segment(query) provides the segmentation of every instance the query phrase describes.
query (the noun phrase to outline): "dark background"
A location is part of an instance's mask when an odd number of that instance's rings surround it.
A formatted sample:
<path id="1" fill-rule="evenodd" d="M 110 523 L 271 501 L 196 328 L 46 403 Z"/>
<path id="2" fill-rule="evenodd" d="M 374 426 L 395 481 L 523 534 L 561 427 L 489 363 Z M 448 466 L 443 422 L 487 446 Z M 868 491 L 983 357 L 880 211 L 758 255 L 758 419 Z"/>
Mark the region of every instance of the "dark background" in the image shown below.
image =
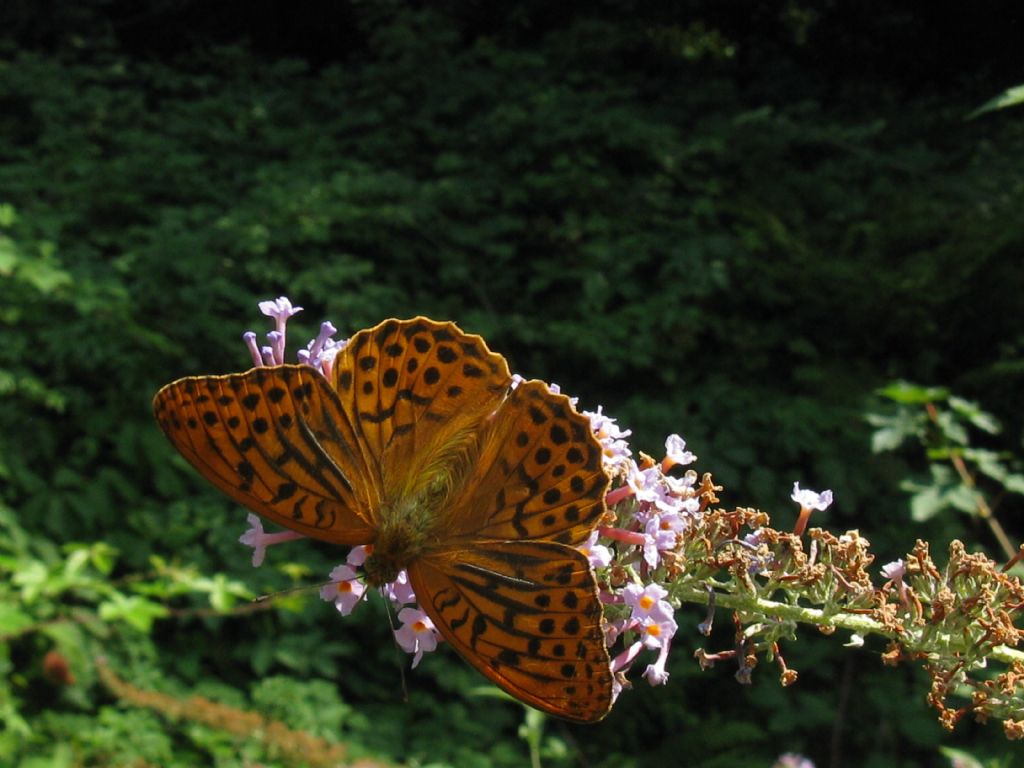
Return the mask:
<path id="1" fill-rule="evenodd" d="M 272 551 L 260 572 L 236 543 L 244 516 L 178 461 L 151 420 L 149 401 L 158 387 L 178 376 L 245 369 L 241 331 L 265 328 L 255 302 L 284 294 L 306 309 L 292 324 L 292 350 L 329 317 L 345 335 L 391 316 L 431 315 L 483 335 L 518 373 L 551 381 L 634 430 L 633 447 L 659 456 L 664 435 L 679 431 L 725 489 L 723 503 L 763 507 L 785 528 L 796 512 L 788 497 L 793 481 L 836 492 L 835 506 L 815 523 L 866 535 L 884 564 L 926 537 L 939 559 L 953 536 L 1000 556 L 984 527 L 953 513 L 912 523 L 901 482 L 925 469 L 916 453 L 872 455 L 866 414 L 880 407 L 874 391 L 896 378 L 947 386 L 998 415 L 1006 428 L 990 447 L 1020 453 L 1024 266 L 1024 122 L 1013 108 L 964 121 L 973 108 L 1024 79 L 1023 16 L 1016 2 L 954 3 L 476 2 L 51 2 L 7 2 L 0 10 L 0 207 L 0 474 L 0 498 L 15 527 L 43 554 L 69 542 L 105 541 L 119 552 L 112 581 L 152 569 L 151 556 L 240 580 L 260 593 L 319 581 L 340 555 L 312 544 Z M 139 684 L 184 696 L 195 691 L 240 707 L 266 706 L 268 679 L 304 705 L 294 725 L 395 759 L 472 766 L 524 764 L 520 708 L 465 697 L 481 681 L 449 652 L 435 654 L 407 678 L 411 701 L 404 705 L 386 620 L 379 604 L 344 620 L 313 598 L 288 610 L 159 620 L 150 632 L 87 633 L 86 644 Z M 704 641 L 694 630 L 704 612 L 682 608 L 670 685 L 625 693 L 605 724 L 587 729 L 549 724 L 566 756 L 546 755 L 549 765 L 768 765 L 782 751 L 801 750 L 822 766 L 940 765 L 940 743 L 991 755 L 1020 754 L 992 724 L 943 733 L 924 704 L 924 676 L 880 667 L 877 643 L 857 652 L 809 632 L 785 650 L 801 681 L 783 692 L 767 667 L 741 688 L 725 667 L 701 673 L 690 656 Z M 95 684 L 69 696 L 41 683 L 38 660 L 50 641 L 30 634 L 5 643 L 7 689 L 36 728 L 26 753 L 46 755 L 54 743 L 69 742 L 76 760 L 242 765 L 230 742 L 122 705 Z M 1010 497 L 998 513 L 1016 541 L 1021 503 Z M 118 737 L 99 745 L 80 734 L 104 729 Z M 168 595 L 165 602 L 182 608 L 202 599 Z"/>

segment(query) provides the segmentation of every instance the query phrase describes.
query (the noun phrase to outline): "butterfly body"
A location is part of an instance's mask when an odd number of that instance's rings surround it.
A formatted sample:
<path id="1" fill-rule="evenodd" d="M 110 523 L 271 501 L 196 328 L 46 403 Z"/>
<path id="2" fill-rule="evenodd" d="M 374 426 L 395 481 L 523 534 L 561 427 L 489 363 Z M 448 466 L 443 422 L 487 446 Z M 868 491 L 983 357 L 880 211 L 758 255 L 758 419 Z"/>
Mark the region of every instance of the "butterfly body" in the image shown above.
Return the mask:
<path id="1" fill-rule="evenodd" d="M 601 719 L 611 706 L 612 682 L 596 582 L 586 557 L 579 551 L 603 515 L 608 478 L 601 465 L 601 450 L 587 422 L 564 397 L 535 380 L 513 387 L 506 363 L 477 336 L 465 334 L 454 325 L 419 318 L 388 321 L 356 334 L 333 362 L 330 381 L 310 366 L 276 365 L 227 376 L 191 377 L 165 386 L 153 400 L 156 418 L 173 444 L 203 475 L 232 498 L 274 522 L 314 538 L 345 545 L 370 545 L 364 569 L 370 585 L 388 584 L 404 569 L 422 607 L 445 638 L 467 661 L 513 696 L 552 714 L 587 723 Z"/>
<path id="2" fill-rule="evenodd" d="M 364 564 L 367 581 L 371 586 L 381 586 L 395 580 L 400 571 L 404 570 L 429 548 L 428 542 L 438 539 L 438 515 L 430 502 L 416 498 L 382 511 L 380 528 L 374 540 L 369 543 L 370 553 Z"/>

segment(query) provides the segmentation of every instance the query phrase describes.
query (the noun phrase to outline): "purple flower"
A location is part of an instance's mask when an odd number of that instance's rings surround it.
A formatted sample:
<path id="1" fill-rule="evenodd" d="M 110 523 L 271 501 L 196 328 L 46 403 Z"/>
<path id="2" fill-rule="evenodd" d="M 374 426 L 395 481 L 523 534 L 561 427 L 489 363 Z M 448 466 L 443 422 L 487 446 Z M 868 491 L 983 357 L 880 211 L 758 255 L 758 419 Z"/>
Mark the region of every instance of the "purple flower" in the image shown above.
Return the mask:
<path id="1" fill-rule="evenodd" d="M 275 300 L 270 300 L 259 302 L 258 306 L 261 312 L 265 315 L 275 318 L 277 325 L 277 330 L 283 331 L 284 326 L 288 319 L 302 310 L 302 307 L 293 307 L 289 299 L 282 296 Z"/>
<path id="2" fill-rule="evenodd" d="M 287 297 L 280 297 L 276 300 L 259 302 L 259 308 L 262 313 L 275 319 L 275 330 L 268 333 L 267 337 L 271 344 L 273 365 L 279 365 L 284 363 L 284 357 L 287 319 L 301 311 L 303 307 L 293 307 Z"/>
<path id="3" fill-rule="evenodd" d="M 253 567 L 259 567 L 264 562 L 266 547 L 265 539 L 266 535 L 263 528 L 261 518 L 254 514 L 250 513 L 247 516 L 247 521 L 251 527 L 239 538 L 239 542 L 245 545 L 253 547 L 252 563 Z"/>
<path id="4" fill-rule="evenodd" d="M 409 581 L 407 572 L 403 569 L 398 575 L 394 581 L 382 586 L 381 591 L 383 595 L 398 605 L 413 604 L 417 603 L 417 598 Z"/>
<path id="5" fill-rule="evenodd" d="M 669 678 L 669 673 L 666 668 L 667 660 L 671 645 L 670 636 L 661 644 L 658 657 L 654 664 L 648 665 L 644 671 L 643 676 L 648 682 L 652 686 L 662 685 L 666 684 Z"/>
<path id="6" fill-rule="evenodd" d="M 889 580 L 901 580 L 906 572 L 906 564 L 903 559 L 899 559 L 883 566 L 881 570 L 883 577 Z"/>
<path id="7" fill-rule="evenodd" d="M 398 618 L 404 625 L 394 632 L 397 642 L 404 651 L 415 654 L 412 667 L 416 667 L 425 652 L 430 652 L 436 649 L 440 637 L 435 628 L 430 618 L 421 610 L 408 607 L 399 612 Z"/>
<path id="8" fill-rule="evenodd" d="M 243 335 L 244 342 L 249 350 L 252 357 L 254 366 L 259 367 L 263 366 L 263 361 L 259 347 L 256 341 L 256 334 L 252 331 L 246 331 Z"/>
<path id="9" fill-rule="evenodd" d="M 253 513 L 248 513 L 247 520 L 251 527 L 239 538 L 239 542 L 254 549 L 252 560 L 253 567 L 259 567 L 264 560 L 267 546 L 298 538 L 305 538 L 302 534 L 291 531 L 286 531 L 270 534 L 265 533 L 261 519 Z"/>
<path id="10" fill-rule="evenodd" d="M 678 519 L 678 515 L 668 514 L 664 516 L 656 515 L 649 517 L 645 525 L 645 540 L 643 548 L 645 562 L 652 568 L 658 567 L 661 552 L 669 551 L 675 548 L 677 540 L 677 534 L 668 520 L 673 517 Z M 664 518 L 666 523 L 662 524 Z"/>
<path id="11" fill-rule="evenodd" d="M 350 565 L 339 565 L 330 572 L 331 583 L 321 588 L 320 597 L 326 601 L 333 601 L 337 610 L 343 615 L 349 615 L 362 598 L 366 589 L 366 585 L 358 579 L 356 571 Z"/>
<path id="12" fill-rule="evenodd" d="M 668 596 L 667 590 L 656 582 L 644 586 L 634 583 L 630 583 L 623 589 L 622 594 L 624 603 L 632 608 L 631 617 L 638 620 L 652 619 L 656 621 L 671 620 L 675 610 L 664 598 Z"/>
<path id="13" fill-rule="evenodd" d="M 618 473 L 631 459 L 631 451 L 628 443 L 624 440 L 618 439 L 614 440 L 609 439 L 601 441 L 602 445 L 602 462 L 604 467 L 613 475 Z"/>
<path id="14" fill-rule="evenodd" d="M 793 753 L 785 753 L 779 757 L 777 761 L 773 764 L 772 768 L 815 768 L 814 763 L 807 758 L 801 755 Z"/>
<path id="15" fill-rule="evenodd" d="M 628 670 L 639 654 L 643 649 L 643 642 L 636 641 L 617 655 L 611 662 L 611 668 L 613 673 Z"/>
<path id="16" fill-rule="evenodd" d="M 611 562 L 612 556 L 611 550 L 605 545 L 598 544 L 599 530 L 595 529 L 591 535 L 587 543 L 581 546 L 579 550 L 588 557 L 592 568 L 600 568 L 608 566 Z"/>
<path id="17" fill-rule="evenodd" d="M 550 392 L 557 394 L 562 394 L 560 386 L 556 383 L 553 382 L 547 385 Z M 569 397 L 570 404 L 575 408 L 577 407 L 579 397 Z"/>
<path id="18" fill-rule="evenodd" d="M 315 339 L 311 340 L 306 349 L 298 351 L 298 358 L 301 362 L 321 370 L 324 351 L 337 345 L 331 338 L 337 330 L 330 321 L 324 321 L 321 325 L 318 334 Z M 337 349 L 331 357 L 337 354 Z"/>
<path id="19" fill-rule="evenodd" d="M 693 453 L 687 450 L 685 441 L 678 434 L 672 434 L 666 440 L 665 444 L 666 456 L 662 463 L 662 469 L 665 471 L 676 465 L 686 465 L 695 462 L 697 458 Z"/>
<path id="20" fill-rule="evenodd" d="M 625 437 L 631 435 L 631 430 L 621 430 L 616 423 L 616 420 L 603 414 L 603 406 L 599 405 L 596 412 L 590 412 L 584 411 L 583 414 L 589 418 L 594 432 L 598 439 L 602 439 L 609 438 L 616 439 Z"/>
<path id="21" fill-rule="evenodd" d="M 284 353 L 285 333 L 274 330 L 267 333 L 267 339 L 270 343 L 269 347 L 271 351 L 272 358 L 275 364 L 279 365 L 284 363 Z"/>
<path id="22" fill-rule="evenodd" d="M 346 563 L 351 566 L 358 567 L 363 565 L 368 556 L 365 546 L 360 545 L 358 546 L 354 546 L 350 551 L 346 559 Z"/>
<path id="23" fill-rule="evenodd" d="M 598 406 L 597 412 L 582 411 L 581 414 L 589 418 L 592 429 L 602 446 L 604 466 L 613 474 L 625 471 L 627 462 L 632 455 L 627 442 L 623 439 L 631 434 L 631 430 L 621 430 L 613 419 L 603 414 L 603 406 Z"/>
<path id="24" fill-rule="evenodd" d="M 635 498 L 639 501 L 653 504 L 664 498 L 667 494 L 667 490 L 661 482 L 662 474 L 658 467 L 651 467 L 641 471 L 634 462 L 630 461 L 630 472 L 627 478 L 627 484 L 634 490 Z"/>
<path id="25" fill-rule="evenodd" d="M 645 647 L 651 649 L 667 647 L 678 628 L 676 621 L 671 616 L 658 620 L 651 616 L 642 622 L 640 630 L 642 637 L 642 641 Z"/>

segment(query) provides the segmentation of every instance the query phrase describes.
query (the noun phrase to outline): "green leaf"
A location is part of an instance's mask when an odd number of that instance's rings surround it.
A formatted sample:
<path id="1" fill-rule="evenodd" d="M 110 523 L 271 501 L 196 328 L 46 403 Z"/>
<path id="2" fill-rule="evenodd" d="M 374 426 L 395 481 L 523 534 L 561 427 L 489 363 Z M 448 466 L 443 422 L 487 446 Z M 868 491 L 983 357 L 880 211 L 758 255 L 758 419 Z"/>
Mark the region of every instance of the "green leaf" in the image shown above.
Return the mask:
<path id="1" fill-rule="evenodd" d="M 167 607 L 153 602 L 136 595 L 126 596 L 120 593 L 114 593 L 109 599 L 99 605 L 99 617 L 108 622 L 123 621 L 142 632 L 148 633 L 156 619 L 168 617 L 169 613 Z"/>
<path id="2" fill-rule="evenodd" d="M 966 419 L 977 428 L 990 434 L 997 434 L 1001 431 L 1002 427 L 998 420 L 992 415 L 982 410 L 976 402 L 970 401 L 951 395 L 947 403 L 959 416 Z"/>
<path id="3" fill-rule="evenodd" d="M 43 563 L 35 559 L 21 564 L 11 581 L 22 590 L 22 597 L 25 602 L 33 602 L 39 594 L 43 592 L 45 587 L 54 582 L 49 571 Z"/>
<path id="4" fill-rule="evenodd" d="M 974 464 L 980 473 L 1004 484 L 1008 471 L 1000 453 L 990 450 L 966 448 L 962 455 L 965 460 Z"/>
<path id="5" fill-rule="evenodd" d="M 948 491 L 944 496 L 945 502 L 950 506 L 956 509 L 974 516 L 978 514 L 978 496 L 977 492 L 963 485 L 958 485 Z"/>
<path id="6" fill-rule="evenodd" d="M 1008 490 L 1020 494 L 1024 494 L 1024 475 L 1015 473 L 1006 476 L 1003 480 L 1004 487 Z"/>
<path id="7" fill-rule="evenodd" d="M 15 208 L 11 205 L 7 203 L 0 204 L 0 227 L 7 228 L 11 227 L 17 222 L 18 218 Z"/>
<path id="8" fill-rule="evenodd" d="M 984 764 L 968 752 L 950 747 L 940 746 L 939 750 L 943 756 L 949 759 L 950 763 L 958 768 L 985 768 Z"/>
<path id="9" fill-rule="evenodd" d="M 924 522 L 930 519 L 943 510 L 947 505 L 943 495 L 939 489 L 932 487 L 928 487 L 912 496 L 910 500 L 911 517 L 916 522 Z"/>
<path id="10" fill-rule="evenodd" d="M 867 418 L 868 422 L 876 428 L 871 437 L 871 451 L 876 454 L 896 450 L 908 439 L 921 437 L 924 432 L 925 417 L 923 413 L 919 413 L 906 408 L 900 408 L 893 415 L 870 414 Z"/>
<path id="11" fill-rule="evenodd" d="M 939 412 L 936 420 L 939 428 L 946 439 L 958 445 L 966 445 L 968 442 L 968 433 L 964 426 L 956 417 L 952 412 L 943 410 Z"/>
<path id="12" fill-rule="evenodd" d="M 877 391 L 880 396 L 890 399 L 902 405 L 923 405 L 929 403 L 943 402 L 948 396 L 950 391 L 941 387 L 924 387 L 904 381 L 897 381 Z"/>
<path id="13" fill-rule="evenodd" d="M 16 278 L 31 285 L 43 294 L 51 294 L 72 284 L 73 280 L 72 275 L 65 270 L 53 265 L 42 259 L 36 260 L 23 260 L 17 266 L 15 274 Z"/>
<path id="14" fill-rule="evenodd" d="M 1024 85 L 1019 85 L 1010 88 L 986 102 L 966 116 L 964 120 L 972 120 L 983 114 L 992 111 L 1008 108 L 1024 103 Z"/>
<path id="15" fill-rule="evenodd" d="M 15 606 L 5 603 L 0 603 L 0 634 L 9 635 L 14 635 L 32 625 L 35 621 L 34 617 L 29 614 L 22 611 Z"/>

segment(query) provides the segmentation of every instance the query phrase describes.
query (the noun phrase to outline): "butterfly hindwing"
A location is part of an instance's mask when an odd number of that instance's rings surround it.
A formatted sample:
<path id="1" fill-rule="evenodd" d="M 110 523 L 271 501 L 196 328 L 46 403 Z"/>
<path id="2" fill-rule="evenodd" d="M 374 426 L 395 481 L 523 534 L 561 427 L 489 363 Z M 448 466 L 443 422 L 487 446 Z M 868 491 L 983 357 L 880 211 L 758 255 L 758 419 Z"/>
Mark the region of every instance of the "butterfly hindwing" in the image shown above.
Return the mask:
<path id="1" fill-rule="evenodd" d="M 163 387 L 154 398 L 154 411 L 159 424 L 171 442 L 200 473 L 230 497 L 273 522 L 312 537 L 341 544 L 365 544 L 373 539 L 376 484 L 355 446 L 357 438 L 327 381 L 310 366 L 257 367 L 244 374 L 185 378 Z"/>
<path id="2" fill-rule="evenodd" d="M 485 428 L 480 453 L 463 495 L 452 507 L 452 533 L 470 538 L 548 540 L 578 546 L 586 542 L 605 511 L 604 496 L 610 480 L 603 468 L 601 447 L 594 436 L 588 419 L 575 411 L 567 397 L 553 393 L 541 381 L 527 381 L 512 390 Z"/>
<path id="3" fill-rule="evenodd" d="M 612 702 L 612 676 L 602 628 L 602 611 L 594 578 L 586 556 L 569 546 L 543 541 L 483 542 L 469 548 L 440 551 L 419 559 L 409 567 L 410 580 L 422 606 L 443 636 L 467 661 L 511 695 L 546 712 L 581 722 L 594 722 L 604 717 Z"/>

